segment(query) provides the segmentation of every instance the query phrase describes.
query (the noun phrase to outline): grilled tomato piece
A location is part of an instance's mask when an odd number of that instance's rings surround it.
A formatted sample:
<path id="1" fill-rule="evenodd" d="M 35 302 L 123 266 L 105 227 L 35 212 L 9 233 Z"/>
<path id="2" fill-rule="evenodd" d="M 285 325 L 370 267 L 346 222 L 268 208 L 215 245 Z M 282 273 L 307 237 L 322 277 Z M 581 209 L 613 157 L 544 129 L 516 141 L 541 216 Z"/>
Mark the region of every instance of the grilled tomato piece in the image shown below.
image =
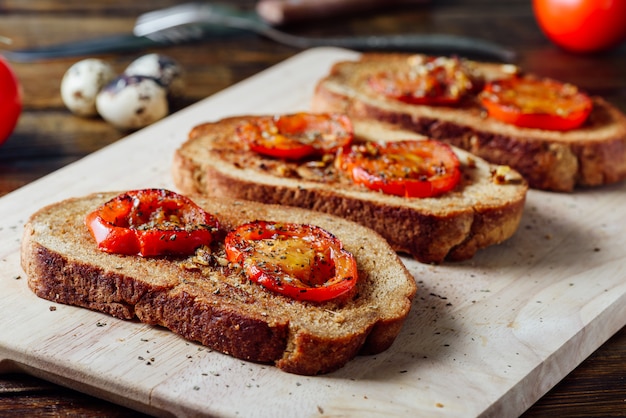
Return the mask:
<path id="1" fill-rule="evenodd" d="M 384 143 L 372 142 L 352 146 L 341 151 L 336 160 L 337 168 L 348 175 L 354 183 L 363 185 L 370 189 L 392 195 L 416 198 L 435 197 L 456 188 L 461 176 L 460 163 L 456 155 L 448 144 L 433 140 L 405 140 Z"/>
<path id="2" fill-rule="evenodd" d="M 493 81 L 487 84 L 479 96 L 482 104 L 490 116 L 503 122 L 521 127 L 561 131 L 571 130 L 580 127 L 588 117 L 593 107 L 591 99 L 574 85 L 546 78 L 541 79 L 529 76 L 519 76 Z"/>
<path id="3" fill-rule="evenodd" d="M 455 58 L 439 57 L 425 57 L 417 55 L 409 57 L 406 68 L 384 71 L 374 74 L 368 78 L 369 86 L 375 91 L 387 97 L 410 104 L 431 105 L 454 105 L 458 103 L 468 94 L 476 90 L 481 84 L 481 78 L 476 76 L 466 62 Z"/>
<path id="4" fill-rule="evenodd" d="M 358 276 L 356 262 L 353 255 L 344 249 L 340 240 L 329 232 L 317 226 L 302 224 L 256 221 L 239 226 L 225 237 L 226 254 L 228 261 L 241 264 L 248 279 L 272 291 L 300 301 L 321 302 L 347 299 L 355 293 Z"/>
<path id="5" fill-rule="evenodd" d="M 100 249 L 106 252 L 130 255 L 153 256 L 172 254 L 177 255 L 191 254 L 200 246 L 210 244 L 219 226 L 216 218 L 205 211 L 188 198 L 174 192 L 162 189 L 143 189 L 131 191 L 118 195 L 87 215 L 85 222 Z"/>
<path id="6" fill-rule="evenodd" d="M 350 119 L 343 114 L 329 113 L 317 114 L 303 112 L 294 114 L 271 116 L 263 116 L 250 119 L 237 126 L 237 134 L 239 138 L 247 143 L 251 150 L 263 155 L 289 160 L 298 160 L 308 156 L 334 152 L 338 149 L 352 142 L 353 136 L 353 129 Z"/>

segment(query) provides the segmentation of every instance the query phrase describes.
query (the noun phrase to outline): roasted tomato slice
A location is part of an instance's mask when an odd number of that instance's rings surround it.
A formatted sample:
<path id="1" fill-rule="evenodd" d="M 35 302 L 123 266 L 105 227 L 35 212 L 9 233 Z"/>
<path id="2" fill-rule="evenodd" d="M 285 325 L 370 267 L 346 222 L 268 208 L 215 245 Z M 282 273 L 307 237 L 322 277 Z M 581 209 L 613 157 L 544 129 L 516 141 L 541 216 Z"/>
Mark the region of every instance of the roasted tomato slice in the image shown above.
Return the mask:
<path id="1" fill-rule="evenodd" d="M 562 131 L 574 129 L 582 125 L 592 110 L 592 100 L 573 85 L 546 78 L 540 79 L 528 76 L 520 76 L 489 82 L 479 96 L 483 106 L 491 117 L 516 126 L 531 128 Z"/>
<path id="2" fill-rule="evenodd" d="M 187 197 L 162 189 L 144 189 L 122 193 L 87 215 L 85 222 L 100 249 L 106 252 L 129 255 L 154 256 L 170 254 L 183 255 L 192 253 L 200 246 L 210 244 L 219 225 L 216 218 L 202 209 Z"/>
<path id="3" fill-rule="evenodd" d="M 466 63 L 456 58 L 411 56 L 408 60 L 406 68 L 381 72 L 374 74 L 368 78 L 368 83 L 373 90 L 390 98 L 412 104 L 437 105 L 455 105 L 469 93 L 475 90 L 480 83 L 478 77 L 474 75 Z"/>
<path id="4" fill-rule="evenodd" d="M 392 195 L 421 198 L 438 196 L 453 189 L 458 184 L 461 175 L 459 159 L 449 145 L 435 140 L 405 140 L 394 142 L 381 143 L 375 142 L 368 142 L 364 144 L 354 145 L 339 152 L 335 163 L 338 169 L 348 174 L 354 183 L 364 185 L 370 189 Z"/>
<path id="5" fill-rule="evenodd" d="M 289 115 L 267 116 L 262 116 L 245 121 L 237 127 L 237 134 L 239 138 L 249 144 L 250 149 L 261 154 L 282 159 L 297 160 L 316 154 L 332 153 L 351 142 L 353 137 L 353 128 L 350 120 L 346 115 L 331 113 L 316 114 L 303 112 Z"/>
<path id="6" fill-rule="evenodd" d="M 323 302 L 331 300 L 344 300 L 355 294 L 358 277 L 356 262 L 352 254 L 343 249 L 341 241 L 336 237 L 322 228 L 313 225 L 256 221 L 239 226 L 227 235 L 225 241 L 227 259 L 231 262 L 241 264 L 248 279 L 272 291 L 297 300 L 315 302 Z"/>

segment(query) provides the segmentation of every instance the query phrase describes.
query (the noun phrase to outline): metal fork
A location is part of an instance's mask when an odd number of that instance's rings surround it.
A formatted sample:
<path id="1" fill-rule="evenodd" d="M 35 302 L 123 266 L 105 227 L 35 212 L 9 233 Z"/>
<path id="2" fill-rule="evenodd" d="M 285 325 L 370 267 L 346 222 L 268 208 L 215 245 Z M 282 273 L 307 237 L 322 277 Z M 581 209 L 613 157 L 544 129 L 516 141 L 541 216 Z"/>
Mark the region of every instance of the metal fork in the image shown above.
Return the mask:
<path id="1" fill-rule="evenodd" d="M 425 34 L 379 35 L 351 37 L 318 38 L 297 36 L 279 30 L 262 21 L 255 13 L 242 12 L 228 6 L 204 3 L 187 3 L 167 8 L 153 11 L 140 15 L 137 20 L 133 31 L 136 36 L 149 38 L 158 42 L 177 43 L 202 39 L 206 25 L 210 25 L 254 32 L 279 43 L 296 48 L 304 49 L 321 46 L 331 46 L 364 51 L 379 50 L 389 50 L 434 53 L 452 53 L 487 57 L 510 63 L 515 57 L 514 52 L 497 44 L 474 38 L 441 34 Z"/>
<path id="2" fill-rule="evenodd" d="M 228 6 L 202 3 L 188 3 L 168 8 L 145 13 L 139 16 L 134 27 L 134 34 L 119 34 L 111 36 L 80 40 L 54 45 L 47 45 L 18 50 L 0 50 L 2 56 L 10 61 L 25 62 L 74 56 L 116 52 L 125 52 L 173 44 L 204 40 L 212 40 L 241 30 L 254 32 L 280 43 L 300 49 L 322 46 L 333 46 L 363 51 L 374 50 L 391 50 L 443 54 L 447 53 L 488 58 L 511 63 L 515 58 L 515 52 L 496 44 L 475 38 L 440 34 L 416 34 L 381 36 L 326 38 L 317 38 L 297 36 L 281 31 L 267 24 L 254 12 L 244 12 Z"/>

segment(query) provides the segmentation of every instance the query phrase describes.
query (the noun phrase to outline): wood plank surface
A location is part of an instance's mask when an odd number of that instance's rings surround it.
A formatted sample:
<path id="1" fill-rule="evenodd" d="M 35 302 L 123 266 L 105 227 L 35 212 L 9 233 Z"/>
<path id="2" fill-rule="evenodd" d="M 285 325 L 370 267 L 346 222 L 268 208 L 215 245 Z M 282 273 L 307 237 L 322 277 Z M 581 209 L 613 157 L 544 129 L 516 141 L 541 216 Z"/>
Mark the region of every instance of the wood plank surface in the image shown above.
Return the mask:
<path id="1" fill-rule="evenodd" d="M 506 243 L 483 251 L 469 262 L 431 266 L 403 259 L 420 286 L 412 311 L 398 340 L 388 351 L 376 356 L 359 357 L 340 370 L 327 376 L 305 377 L 283 373 L 271 367 L 243 362 L 185 341 L 163 329 L 118 320 L 96 313 L 39 299 L 28 290 L 17 261 L 21 227 L 29 213 L 44 204 L 97 190 L 115 190 L 139 187 L 172 187 L 168 171 L 172 152 L 194 124 L 234 114 L 290 111 L 307 108 L 314 83 L 336 60 L 354 56 L 353 52 L 331 49 L 310 50 L 172 116 L 0 199 L 0 252 L 3 265 L 0 298 L 0 364 L 7 371 L 22 371 L 152 414 L 190 414 L 199 412 L 227 416 L 276 416 L 277 409 L 285 416 L 343 415 L 424 416 L 511 416 L 521 414 L 620 328 L 626 320 L 626 285 L 624 281 L 624 235 L 610 226 L 624 224 L 624 213 L 608 209 L 626 204 L 624 185 L 566 195 L 530 191 L 523 221 L 518 233 Z M 94 176 L 93 172 L 107 172 L 107 176 Z"/>
<path id="2" fill-rule="evenodd" d="M 519 64 L 527 70 L 573 82 L 590 93 L 600 95 L 626 112 L 626 44 L 602 54 L 582 55 L 569 54 L 552 45 L 539 30 L 532 16 L 531 2 L 522 0 L 437 0 L 423 5 L 384 8 L 372 13 L 355 13 L 351 15 L 289 25 L 283 29 L 295 34 L 323 36 L 412 33 L 444 33 L 473 36 L 500 43 L 516 50 Z M 0 150 L 0 197 L 124 137 L 126 133 L 118 131 L 99 119 L 81 119 L 70 114 L 62 105 L 58 89 L 63 72 L 79 58 L 69 58 L 31 63 L 11 63 L 24 87 L 24 111 L 15 131 Z M 0 5 L 0 35 L 11 37 L 15 42 L 9 48 L 19 48 L 114 34 L 130 30 L 137 15 L 146 11 L 179 3 L 172 0 L 162 0 L 130 2 L 119 0 L 68 1 L 36 0 L 6 0 Z M 243 33 L 234 37 L 212 41 L 100 56 L 120 70 L 139 54 L 150 52 L 166 53 L 182 63 L 187 73 L 188 86 L 184 101 L 179 108 L 196 102 L 298 53 L 296 49 L 276 43 L 254 34 Z M 623 416 L 626 403 L 626 327 L 622 329 L 524 413 L 524 417 L 574 416 Z M 11 373 L 0 363 L 0 416 L 136 416 L 138 412 L 20 373 Z M 229 4 L 245 9 L 253 9 L 256 0 L 229 0 Z M 8 236 L 0 230 L 0 243 Z"/>

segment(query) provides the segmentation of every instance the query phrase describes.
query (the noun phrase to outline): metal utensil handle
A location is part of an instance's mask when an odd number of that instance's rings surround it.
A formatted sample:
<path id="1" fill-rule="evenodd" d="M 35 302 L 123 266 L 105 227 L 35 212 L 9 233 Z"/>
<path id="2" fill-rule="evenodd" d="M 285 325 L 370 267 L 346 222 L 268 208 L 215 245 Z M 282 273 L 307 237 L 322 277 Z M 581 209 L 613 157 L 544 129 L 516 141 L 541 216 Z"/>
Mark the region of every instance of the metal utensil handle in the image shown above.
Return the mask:
<path id="1" fill-rule="evenodd" d="M 53 45 L 20 50 L 10 50 L 0 51 L 0 54 L 10 61 L 19 62 L 30 62 L 40 60 L 96 54 L 131 51 L 155 46 L 157 43 L 150 39 L 131 35 L 115 35 L 111 36 L 80 41 L 76 41 Z"/>
<path id="2" fill-rule="evenodd" d="M 321 46 L 332 46 L 365 51 L 394 51 L 433 53 L 440 54 L 444 52 L 466 55 L 481 56 L 493 58 L 506 62 L 511 62 L 515 60 L 516 55 L 514 51 L 494 43 L 475 38 L 441 34 L 414 34 L 392 35 L 380 35 L 334 38 L 312 38 L 295 36 L 269 28 L 263 32 L 264 35 L 277 41 L 301 48 L 307 48 Z"/>

